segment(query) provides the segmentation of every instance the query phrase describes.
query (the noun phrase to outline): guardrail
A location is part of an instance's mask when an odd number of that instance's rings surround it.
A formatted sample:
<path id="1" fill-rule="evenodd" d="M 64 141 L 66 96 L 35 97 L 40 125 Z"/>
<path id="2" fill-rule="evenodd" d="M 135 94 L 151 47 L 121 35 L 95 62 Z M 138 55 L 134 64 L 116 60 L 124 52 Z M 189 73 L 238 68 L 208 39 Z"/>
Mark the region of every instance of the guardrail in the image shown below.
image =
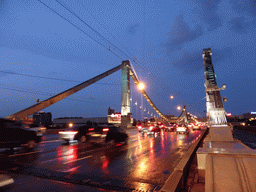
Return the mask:
<path id="1" fill-rule="evenodd" d="M 160 191 L 165 192 L 173 192 L 180 191 L 183 189 L 185 189 L 186 182 L 189 174 L 189 169 L 192 161 L 195 155 L 198 148 L 207 134 L 209 130 L 209 128 L 205 128 L 207 129 L 202 130 L 201 134 L 197 140 L 191 146 L 179 162 L 175 167 L 173 172 L 172 172 L 170 176 L 166 181 L 164 185 Z"/>

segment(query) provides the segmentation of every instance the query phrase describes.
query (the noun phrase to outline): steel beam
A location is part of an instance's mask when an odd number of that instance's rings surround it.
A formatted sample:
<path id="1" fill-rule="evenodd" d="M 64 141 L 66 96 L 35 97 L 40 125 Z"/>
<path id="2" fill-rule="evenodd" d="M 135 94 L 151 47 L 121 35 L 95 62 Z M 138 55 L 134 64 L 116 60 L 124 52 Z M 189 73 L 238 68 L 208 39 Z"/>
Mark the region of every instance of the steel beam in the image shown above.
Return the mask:
<path id="1" fill-rule="evenodd" d="M 46 108 L 63 99 L 75 93 L 92 84 L 104 78 L 121 69 L 124 64 L 122 62 L 122 64 L 101 74 L 84 82 L 69 89 L 52 97 L 41 102 L 32 106 L 22 110 L 18 112 L 6 117 L 7 118 L 15 120 L 21 120 L 41 110 Z"/>

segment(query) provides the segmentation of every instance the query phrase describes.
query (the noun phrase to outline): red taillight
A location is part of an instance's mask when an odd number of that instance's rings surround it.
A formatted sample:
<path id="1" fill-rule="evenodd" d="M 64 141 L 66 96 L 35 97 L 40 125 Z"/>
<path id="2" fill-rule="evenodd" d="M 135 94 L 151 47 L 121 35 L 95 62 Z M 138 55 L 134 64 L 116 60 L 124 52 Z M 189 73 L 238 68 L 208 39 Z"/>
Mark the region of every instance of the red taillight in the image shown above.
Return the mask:
<path id="1" fill-rule="evenodd" d="M 149 127 L 150 131 L 153 129 L 153 126 L 151 126 Z"/>
<path id="2" fill-rule="evenodd" d="M 87 130 L 92 131 L 94 130 L 94 128 L 90 128 Z"/>
<path id="3" fill-rule="evenodd" d="M 143 126 L 138 126 L 138 129 L 141 129 L 142 127 Z"/>
<path id="4" fill-rule="evenodd" d="M 106 132 L 110 130 L 107 128 L 103 128 L 103 132 L 106 131 Z"/>

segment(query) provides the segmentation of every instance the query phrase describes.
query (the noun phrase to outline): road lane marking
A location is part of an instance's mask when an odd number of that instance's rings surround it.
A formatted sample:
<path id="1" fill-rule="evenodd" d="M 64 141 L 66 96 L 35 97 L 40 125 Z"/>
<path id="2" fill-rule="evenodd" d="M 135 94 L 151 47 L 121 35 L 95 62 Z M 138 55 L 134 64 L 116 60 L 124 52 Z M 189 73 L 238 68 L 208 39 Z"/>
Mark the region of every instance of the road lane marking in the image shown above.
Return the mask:
<path id="1" fill-rule="evenodd" d="M 17 154 L 9 155 L 8 157 L 18 156 L 25 155 L 35 153 L 39 152 L 38 153 L 43 151 L 35 151 L 33 152 L 25 153 Z"/>
<path id="2" fill-rule="evenodd" d="M 89 156 L 88 156 L 81 158 L 70 161 L 64 163 L 62 164 L 66 164 L 77 161 L 91 157 L 93 156 L 91 155 Z"/>
<path id="3" fill-rule="evenodd" d="M 61 141 L 63 140 L 53 140 L 51 141 L 41 141 L 40 144 L 48 143 Z"/>

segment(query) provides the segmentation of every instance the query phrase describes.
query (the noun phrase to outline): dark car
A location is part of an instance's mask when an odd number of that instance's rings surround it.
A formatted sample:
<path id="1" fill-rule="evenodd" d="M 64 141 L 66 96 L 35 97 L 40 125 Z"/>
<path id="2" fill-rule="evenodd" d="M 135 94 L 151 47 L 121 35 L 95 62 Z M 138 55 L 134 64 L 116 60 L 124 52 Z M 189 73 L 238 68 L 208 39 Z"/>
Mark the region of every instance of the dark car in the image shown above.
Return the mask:
<path id="1" fill-rule="evenodd" d="M 74 137 L 74 140 L 78 140 L 79 142 L 83 142 L 82 143 L 90 140 L 90 135 L 92 130 L 93 132 L 94 128 L 93 127 L 88 125 L 83 125 L 85 126 L 81 126 L 77 128 L 77 132 Z"/>
<path id="2" fill-rule="evenodd" d="M 17 121 L 7 120 L 9 119 L 0 118 L 0 148 L 9 148 L 14 149 L 12 148 L 24 146 L 28 148 L 28 149 L 32 149 L 36 147 L 37 145 L 41 140 L 41 136 L 36 134 L 38 133 L 37 132 L 33 130 L 24 129 L 22 123 Z"/>
<path id="3" fill-rule="evenodd" d="M 110 124 L 105 124 L 107 125 L 98 125 L 88 129 L 89 131 L 88 136 L 89 134 L 89 142 L 95 143 L 99 143 L 103 144 L 110 143 L 115 144 L 113 143 L 118 143 L 122 142 L 127 143 L 128 139 L 128 135 L 125 131 L 120 128 Z"/>

